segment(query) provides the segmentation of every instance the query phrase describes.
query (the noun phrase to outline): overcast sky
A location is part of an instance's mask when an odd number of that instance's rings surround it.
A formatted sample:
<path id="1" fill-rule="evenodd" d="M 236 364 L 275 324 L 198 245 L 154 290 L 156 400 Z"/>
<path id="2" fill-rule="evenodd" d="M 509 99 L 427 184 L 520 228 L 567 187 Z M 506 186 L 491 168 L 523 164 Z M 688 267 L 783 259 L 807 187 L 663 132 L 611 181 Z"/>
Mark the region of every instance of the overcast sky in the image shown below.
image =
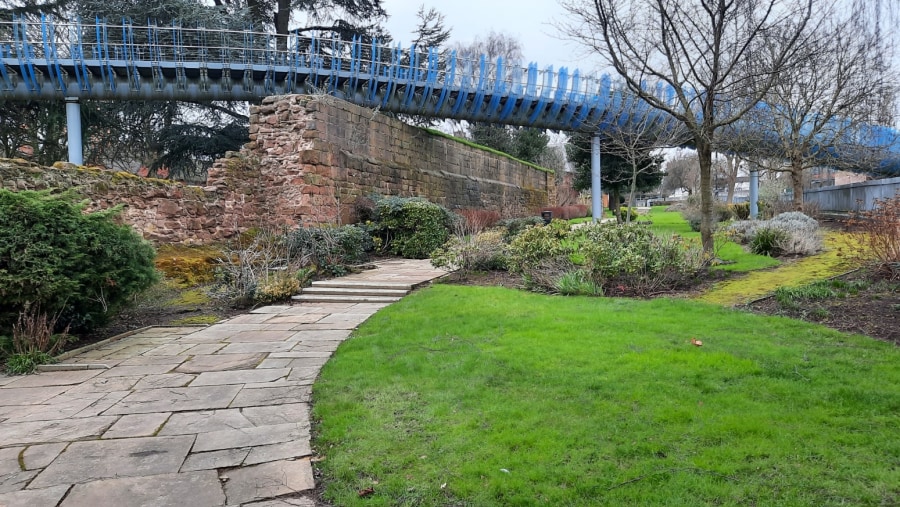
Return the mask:
<path id="1" fill-rule="evenodd" d="M 571 70 L 578 68 L 587 73 L 595 73 L 597 62 L 583 54 L 583 50 L 572 42 L 560 40 L 557 29 L 552 26 L 552 22 L 562 19 L 566 13 L 555 0 L 444 0 L 438 1 L 416 0 L 382 0 L 382 6 L 390 16 L 386 26 L 396 41 L 408 45 L 414 37 L 412 33 L 417 23 L 416 12 L 424 3 L 426 11 L 432 6 L 444 15 L 446 26 L 451 27 L 451 41 L 466 43 L 486 34 L 492 30 L 509 34 L 520 41 L 523 47 L 524 63 L 537 62 L 542 69 L 550 65 L 556 69 L 565 65 Z"/>

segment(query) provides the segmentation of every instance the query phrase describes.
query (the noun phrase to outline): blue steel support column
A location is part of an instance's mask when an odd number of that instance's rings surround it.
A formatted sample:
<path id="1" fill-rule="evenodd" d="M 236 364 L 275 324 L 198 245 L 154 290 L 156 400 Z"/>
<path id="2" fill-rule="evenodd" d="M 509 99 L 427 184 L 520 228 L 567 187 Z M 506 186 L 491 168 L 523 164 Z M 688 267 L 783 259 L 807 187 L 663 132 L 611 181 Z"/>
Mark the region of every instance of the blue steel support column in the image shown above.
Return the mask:
<path id="1" fill-rule="evenodd" d="M 602 219 L 603 211 L 603 207 L 601 185 L 601 166 L 600 143 L 600 139 L 599 135 L 594 135 L 592 139 L 591 148 L 591 182 L 592 212 L 593 222 L 598 222 Z"/>
<path id="2" fill-rule="evenodd" d="M 82 132 L 81 124 L 80 105 L 77 98 L 69 97 L 66 100 L 66 110 L 68 143 L 68 154 L 69 162 L 78 165 L 83 165 Z"/>
<path id="3" fill-rule="evenodd" d="M 759 173 L 757 169 L 750 170 L 750 187 L 749 191 L 750 209 L 750 220 L 756 220 L 758 216 L 758 203 Z"/>

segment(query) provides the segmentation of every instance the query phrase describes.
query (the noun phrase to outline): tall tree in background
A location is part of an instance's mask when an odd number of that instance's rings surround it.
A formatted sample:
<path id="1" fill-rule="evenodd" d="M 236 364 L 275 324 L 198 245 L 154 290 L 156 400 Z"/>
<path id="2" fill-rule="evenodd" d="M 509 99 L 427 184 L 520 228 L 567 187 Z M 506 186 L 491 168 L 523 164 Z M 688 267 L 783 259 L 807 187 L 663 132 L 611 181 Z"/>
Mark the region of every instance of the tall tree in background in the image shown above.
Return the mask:
<path id="1" fill-rule="evenodd" d="M 469 137 L 474 142 L 511 155 L 529 162 L 538 164 L 546 149 L 550 138 L 542 129 L 496 125 L 485 123 L 472 123 L 469 127 Z M 523 56 L 521 42 L 508 34 L 492 31 L 483 38 L 479 37 L 469 44 L 457 44 L 455 49 L 461 62 L 470 61 L 474 68 L 478 66 L 481 55 L 485 55 L 488 64 L 493 68 L 498 58 L 502 57 L 506 65 L 520 65 Z"/>
<path id="2" fill-rule="evenodd" d="M 623 156 L 622 152 L 612 145 L 609 139 L 601 136 L 601 146 L 602 162 L 601 183 L 604 191 L 610 196 L 609 207 L 617 218 L 621 217 L 619 211 L 622 197 L 630 192 L 646 192 L 657 188 L 662 180 L 661 165 L 665 159 L 661 156 L 654 156 L 649 151 L 636 151 L 628 156 Z M 575 170 L 574 189 L 581 191 L 589 190 L 592 186 L 591 169 L 591 134 L 578 132 L 571 135 L 566 146 L 567 155 Z"/>
<path id="3" fill-rule="evenodd" d="M 660 189 L 661 193 L 666 197 L 679 190 L 684 190 L 690 197 L 699 188 L 700 180 L 700 171 L 699 162 L 695 152 L 692 151 L 688 152 L 683 152 L 669 158 L 665 164 L 665 172 Z"/>
<path id="4" fill-rule="evenodd" d="M 720 130 L 738 120 L 764 98 L 779 76 L 795 63 L 798 47 L 805 43 L 806 28 L 812 16 L 813 0 L 564 0 L 563 5 L 571 16 L 571 22 L 561 27 L 567 35 L 604 57 L 622 79 L 630 92 L 682 122 L 690 133 L 699 158 L 701 185 L 701 234 L 704 251 L 713 251 L 713 198 L 711 185 L 713 148 Z M 764 49 L 772 56 L 750 74 L 736 71 L 750 55 Z M 653 88 L 645 86 L 648 80 L 666 83 L 674 93 L 674 97 L 658 96 Z"/>
<path id="5" fill-rule="evenodd" d="M 759 148 L 769 147 L 768 155 L 786 160 L 785 169 L 789 174 L 793 191 L 793 208 L 800 212 L 803 208 L 804 173 L 816 166 L 828 166 L 853 170 L 876 164 L 874 158 L 863 157 L 868 151 L 861 148 L 856 133 L 860 125 L 877 122 L 884 113 L 884 98 L 894 96 L 896 81 L 884 66 L 880 56 L 888 51 L 855 14 L 840 18 L 840 12 L 834 12 L 809 36 L 807 44 L 801 47 L 797 64 L 777 78 L 764 99 L 770 107 L 765 109 L 759 129 L 769 133 L 771 143 L 760 143 Z M 766 51 L 753 58 L 772 58 Z"/>
<path id="6" fill-rule="evenodd" d="M 347 40 L 356 35 L 369 34 L 386 18 L 386 13 L 381 5 L 382 0 L 214 0 L 216 6 L 226 8 L 230 12 L 246 9 L 255 25 L 265 30 L 271 30 L 280 35 L 286 35 L 292 31 L 303 33 L 312 32 L 328 32 Z"/>
<path id="7" fill-rule="evenodd" d="M 413 36 L 412 44 L 415 48 L 420 65 L 426 64 L 430 48 L 439 49 L 438 58 L 441 65 L 445 64 L 450 50 L 445 46 L 451 35 L 451 29 L 445 25 L 445 16 L 433 7 L 426 11 L 423 4 L 417 12 L 417 23 L 415 28 L 412 32 Z M 396 115 L 403 121 L 421 127 L 433 127 L 442 121 L 433 117 L 416 115 Z"/>

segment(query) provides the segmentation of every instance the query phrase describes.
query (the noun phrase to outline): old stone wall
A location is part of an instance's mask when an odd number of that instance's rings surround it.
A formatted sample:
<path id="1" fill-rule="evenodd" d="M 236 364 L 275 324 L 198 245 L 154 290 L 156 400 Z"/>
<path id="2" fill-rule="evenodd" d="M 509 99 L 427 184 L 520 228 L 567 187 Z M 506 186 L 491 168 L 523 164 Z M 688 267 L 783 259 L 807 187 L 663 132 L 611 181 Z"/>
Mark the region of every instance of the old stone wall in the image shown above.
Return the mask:
<path id="1" fill-rule="evenodd" d="M 266 215 L 273 223 L 286 225 L 351 222 L 356 198 L 374 193 L 403 197 L 421 196 L 452 209 L 477 208 L 495 210 L 505 217 L 528 215 L 557 198 L 553 174 L 412 126 L 373 111 L 331 98 L 295 95 L 266 98 L 260 106 L 251 107 L 250 141 L 238 156 L 254 161 L 266 186 Z M 209 173 L 209 186 L 225 185 L 234 178 L 229 166 L 235 160 L 225 159 L 216 163 Z"/>
<path id="2" fill-rule="evenodd" d="M 540 208 L 556 202 L 554 175 L 504 157 L 410 126 L 391 118 L 329 97 L 287 96 L 266 98 L 261 105 L 251 108 L 250 142 L 238 153 L 229 153 L 211 168 L 206 186 L 197 186 L 63 163 L 47 169 L 23 160 L 0 159 L 0 189 L 75 189 L 91 201 L 90 208 L 101 209 L 123 205 L 123 219 L 149 239 L 159 242 L 199 243 L 226 239 L 252 227 L 309 225 L 352 222 L 355 199 L 375 193 L 403 197 L 421 196 L 452 209 L 474 208 L 495 210 L 505 217 L 532 215 Z"/>

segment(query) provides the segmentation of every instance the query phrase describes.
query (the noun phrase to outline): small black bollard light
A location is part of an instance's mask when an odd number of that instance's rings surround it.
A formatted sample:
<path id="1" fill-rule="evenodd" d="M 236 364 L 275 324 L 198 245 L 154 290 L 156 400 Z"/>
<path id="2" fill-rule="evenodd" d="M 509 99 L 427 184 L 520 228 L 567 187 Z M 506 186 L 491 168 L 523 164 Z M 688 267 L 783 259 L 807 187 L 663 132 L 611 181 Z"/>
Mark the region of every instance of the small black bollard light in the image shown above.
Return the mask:
<path id="1" fill-rule="evenodd" d="M 549 210 L 545 210 L 541 212 L 541 217 L 544 223 L 544 225 L 548 225 L 551 223 L 552 219 L 552 211 Z"/>

